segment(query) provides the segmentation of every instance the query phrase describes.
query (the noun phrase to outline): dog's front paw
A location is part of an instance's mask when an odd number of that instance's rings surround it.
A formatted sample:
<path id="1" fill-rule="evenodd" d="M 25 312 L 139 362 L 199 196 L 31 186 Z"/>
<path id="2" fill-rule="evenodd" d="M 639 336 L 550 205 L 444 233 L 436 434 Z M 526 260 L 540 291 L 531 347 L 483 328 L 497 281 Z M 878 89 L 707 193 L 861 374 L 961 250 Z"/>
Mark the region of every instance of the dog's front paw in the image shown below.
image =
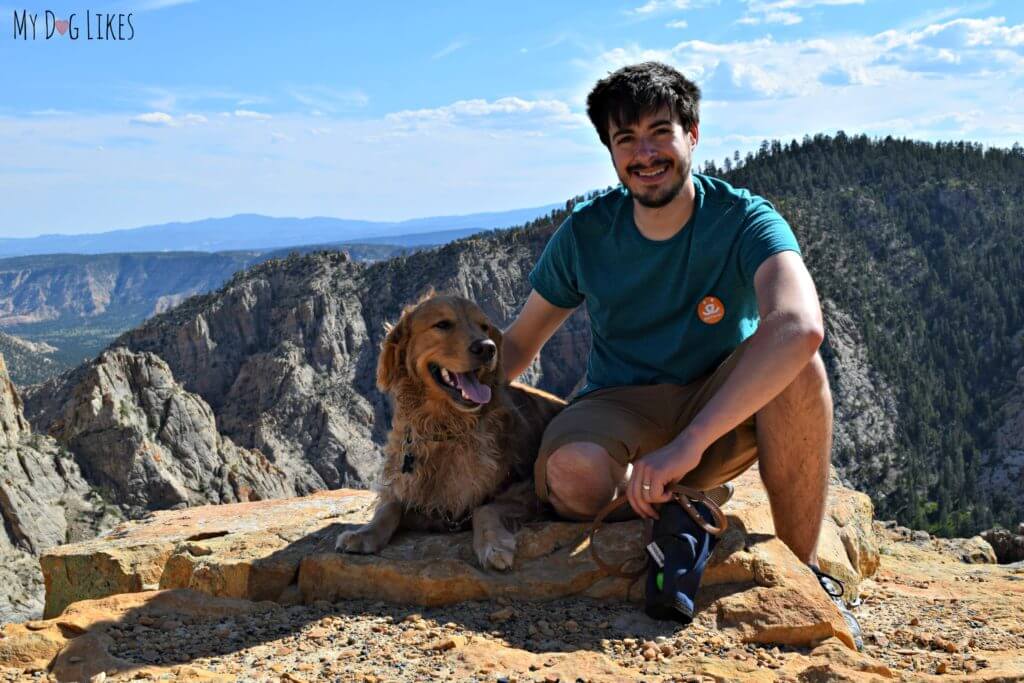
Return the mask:
<path id="1" fill-rule="evenodd" d="M 495 569 L 504 571 L 512 568 L 515 559 L 516 543 L 515 535 L 505 530 L 498 532 L 486 533 L 482 541 L 476 544 L 475 550 L 479 561 L 482 567 Z"/>
<path id="2" fill-rule="evenodd" d="M 373 529 L 369 527 L 363 527 L 359 529 L 342 532 L 338 537 L 334 548 L 339 552 L 365 554 L 373 554 L 378 552 L 385 544 L 379 540 Z"/>

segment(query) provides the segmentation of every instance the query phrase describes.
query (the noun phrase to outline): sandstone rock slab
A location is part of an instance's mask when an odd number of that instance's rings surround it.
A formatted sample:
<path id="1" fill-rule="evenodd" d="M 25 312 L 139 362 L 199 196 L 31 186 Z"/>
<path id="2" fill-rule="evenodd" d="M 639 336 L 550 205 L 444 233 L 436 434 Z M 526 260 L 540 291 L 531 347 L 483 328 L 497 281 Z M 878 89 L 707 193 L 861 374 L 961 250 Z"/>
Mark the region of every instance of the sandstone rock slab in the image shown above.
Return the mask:
<path id="1" fill-rule="evenodd" d="M 642 586 L 604 575 L 593 562 L 582 536 L 586 525 L 554 521 L 526 525 L 517 532 L 517 561 L 511 573 L 483 570 L 476 564 L 469 533 L 451 534 L 400 533 L 379 555 L 364 556 L 333 553 L 333 540 L 341 530 L 368 520 L 374 495 L 366 491 L 338 490 L 300 498 L 158 512 L 146 521 L 121 525 L 102 538 L 53 550 L 42 559 L 47 583 L 47 615 L 54 615 L 76 600 L 150 588 L 190 588 L 213 596 L 305 603 L 346 598 L 368 598 L 430 606 L 490 598 L 543 600 L 572 595 L 621 600 L 641 598 Z M 770 509 L 755 470 L 737 480 L 738 493 L 727 508 L 731 526 L 717 548 L 705 577 L 705 608 L 714 611 L 722 627 L 738 629 L 748 641 L 807 645 L 833 636 L 852 643 L 840 616 L 810 573 L 774 535 Z M 834 486 L 819 554 L 822 567 L 845 581 L 852 595 L 864 573 L 878 566 L 877 548 L 871 534 L 871 505 L 866 496 Z M 611 562 L 642 558 L 641 523 L 637 521 L 606 525 L 597 539 L 602 555 Z"/>
<path id="2" fill-rule="evenodd" d="M 46 585 L 46 617 L 53 617 L 75 601 L 149 589 L 194 587 L 210 594 L 228 597 L 277 599 L 281 596 L 266 586 L 276 587 L 279 592 L 294 582 L 300 560 L 311 551 L 309 544 L 322 538 L 316 535 L 343 519 L 366 515 L 374 497 L 367 491 L 339 490 L 304 497 L 156 512 L 144 520 L 126 522 L 93 539 L 52 549 L 40 558 Z"/>

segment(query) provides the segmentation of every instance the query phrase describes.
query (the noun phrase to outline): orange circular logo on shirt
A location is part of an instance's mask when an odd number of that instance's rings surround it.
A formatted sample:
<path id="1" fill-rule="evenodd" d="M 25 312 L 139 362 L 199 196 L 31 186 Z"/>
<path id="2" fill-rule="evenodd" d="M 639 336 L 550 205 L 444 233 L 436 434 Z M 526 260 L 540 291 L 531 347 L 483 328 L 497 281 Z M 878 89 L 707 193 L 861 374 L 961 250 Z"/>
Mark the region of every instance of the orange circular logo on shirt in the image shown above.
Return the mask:
<path id="1" fill-rule="evenodd" d="M 713 296 L 706 296 L 699 303 L 697 309 L 697 314 L 700 320 L 707 324 L 715 324 L 722 320 L 725 314 L 725 310 L 721 300 Z"/>

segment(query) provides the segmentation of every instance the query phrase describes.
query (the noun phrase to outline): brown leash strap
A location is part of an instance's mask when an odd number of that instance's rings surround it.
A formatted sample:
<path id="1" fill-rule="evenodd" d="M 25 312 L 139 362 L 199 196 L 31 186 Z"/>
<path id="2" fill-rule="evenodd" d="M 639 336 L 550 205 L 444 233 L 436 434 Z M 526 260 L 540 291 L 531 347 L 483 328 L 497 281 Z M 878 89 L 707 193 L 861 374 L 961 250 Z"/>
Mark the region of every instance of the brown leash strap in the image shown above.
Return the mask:
<path id="1" fill-rule="evenodd" d="M 676 484 L 669 488 L 673 500 L 680 504 L 697 524 L 708 533 L 717 536 L 726 530 L 728 525 L 727 519 L 717 504 L 708 497 L 705 492 Z M 598 554 L 595 541 L 597 532 L 603 524 L 605 518 L 628 502 L 627 498 L 623 496 L 610 501 L 598 514 L 587 531 L 586 537 L 589 541 L 591 556 L 599 568 L 607 574 L 622 578 L 635 579 L 646 571 L 646 565 L 635 571 L 626 570 L 625 565 L 629 563 L 628 559 L 616 566 L 608 564 Z M 709 524 L 690 501 L 702 502 L 710 511 L 714 520 L 714 524 Z M 652 520 L 645 520 L 644 546 L 651 541 L 653 527 Z"/>

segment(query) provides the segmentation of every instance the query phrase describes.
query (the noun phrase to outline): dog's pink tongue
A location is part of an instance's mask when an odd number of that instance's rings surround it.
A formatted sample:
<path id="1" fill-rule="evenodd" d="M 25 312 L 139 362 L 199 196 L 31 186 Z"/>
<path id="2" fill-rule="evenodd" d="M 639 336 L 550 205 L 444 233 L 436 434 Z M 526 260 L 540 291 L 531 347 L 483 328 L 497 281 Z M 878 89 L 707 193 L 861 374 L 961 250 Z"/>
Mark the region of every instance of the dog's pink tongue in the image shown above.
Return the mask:
<path id="1" fill-rule="evenodd" d="M 460 387 L 468 398 L 476 403 L 483 404 L 489 402 L 491 395 L 491 388 L 480 383 L 473 373 L 455 373 Z"/>

